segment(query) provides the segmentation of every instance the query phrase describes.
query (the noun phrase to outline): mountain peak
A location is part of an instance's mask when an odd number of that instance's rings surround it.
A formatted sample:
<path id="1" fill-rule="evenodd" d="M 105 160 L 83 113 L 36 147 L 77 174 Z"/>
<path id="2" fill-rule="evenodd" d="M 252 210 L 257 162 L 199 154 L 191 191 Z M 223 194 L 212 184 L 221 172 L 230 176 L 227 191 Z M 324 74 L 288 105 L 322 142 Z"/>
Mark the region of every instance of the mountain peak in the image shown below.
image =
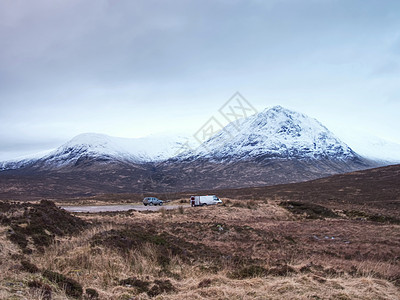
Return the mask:
<path id="1" fill-rule="evenodd" d="M 244 159 L 250 159 L 255 157 L 291 159 L 296 158 L 305 159 L 324 158 L 337 159 L 350 158 L 356 155 L 348 146 L 333 135 L 328 129 L 315 119 L 294 111 L 285 108 L 281 106 L 274 106 L 250 117 L 241 121 L 238 127 L 236 122 L 230 124 L 218 134 L 214 136 L 203 144 L 197 151 L 195 155 L 219 160 Z"/>
<path id="2" fill-rule="evenodd" d="M 280 105 L 275 105 L 277 106 L 274 106 L 270 108 L 266 108 L 265 111 L 273 110 L 274 111 L 289 111 L 289 109 L 285 108 Z"/>
<path id="3" fill-rule="evenodd" d="M 111 149 L 107 149 L 105 148 L 113 147 L 112 144 L 112 140 L 116 138 L 114 138 L 105 134 L 95 133 L 83 133 L 74 137 L 69 141 L 60 147 L 66 148 L 77 147 L 83 148 L 94 151 L 100 151 L 100 149 L 109 150 Z"/>
<path id="4" fill-rule="evenodd" d="M 99 133 L 87 132 L 89 133 L 82 133 L 74 137 L 69 141 L 72 142 L 76 142 L 76 143 L 92 141 L 100 141 L 108 138 L 111 137 L 105 134 Z"/>

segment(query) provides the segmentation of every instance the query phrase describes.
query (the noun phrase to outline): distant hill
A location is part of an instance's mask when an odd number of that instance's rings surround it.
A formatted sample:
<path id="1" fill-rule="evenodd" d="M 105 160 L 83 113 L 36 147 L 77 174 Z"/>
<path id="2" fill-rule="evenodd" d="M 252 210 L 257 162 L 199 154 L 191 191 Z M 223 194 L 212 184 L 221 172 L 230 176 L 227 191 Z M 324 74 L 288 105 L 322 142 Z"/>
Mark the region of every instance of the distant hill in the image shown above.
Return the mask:
<path id="1" fill-rule="evenodd" d="M 335 175 L 315 180 L 299 183 L 250 188 L 223 190 L 215 191 L 220 197 L 224 197 L 247 200 L 252 199 L 269 199 L 292 200 L 320 204 L 325 206 L 344 210 L 357 208 L 363 211 L 368 211 L 374 214 L 392 215 L 400 219 L 400 164 L 348 173 Z"/>

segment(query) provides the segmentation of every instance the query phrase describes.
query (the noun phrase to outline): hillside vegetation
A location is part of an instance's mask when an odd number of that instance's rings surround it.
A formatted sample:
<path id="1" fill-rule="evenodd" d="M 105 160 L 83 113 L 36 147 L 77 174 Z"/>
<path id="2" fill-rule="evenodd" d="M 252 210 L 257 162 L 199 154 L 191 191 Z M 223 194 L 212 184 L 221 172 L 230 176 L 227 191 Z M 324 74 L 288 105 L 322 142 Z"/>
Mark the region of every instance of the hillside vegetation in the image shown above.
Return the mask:
<path id="1" fill-rule="evenodd" d="M 350 216 L 340 211 L 320 206 L 288 202 L 277 199 L 239 200 L 225 199 L 225 206 L 180 209 L 147 213 L 136 212 L 89 214 L 72 216 L 46 201 L 39 204 L 2 204 L 1 253 L 0 298 L 7 299 L 250 299 L 397 299 L 400 291 L 399 253 L 400 245 L 400 227 L 396 222 L 371 220 Z M 14 234 L 20 234 L 20 239 L 13 238 Z M 39 225 L 38 233 L 32 229 Z"/>

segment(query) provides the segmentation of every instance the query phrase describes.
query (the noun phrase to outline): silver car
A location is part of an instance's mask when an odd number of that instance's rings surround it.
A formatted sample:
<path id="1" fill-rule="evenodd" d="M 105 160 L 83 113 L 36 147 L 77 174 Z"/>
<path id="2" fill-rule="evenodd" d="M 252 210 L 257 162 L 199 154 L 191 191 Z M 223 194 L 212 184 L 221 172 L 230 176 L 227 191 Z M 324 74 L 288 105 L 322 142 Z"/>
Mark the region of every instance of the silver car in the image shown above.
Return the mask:
<path id="1" fill-rule="evenodd" d="M 148 205 L 150 206 L 155 205 L 159 205 L 159 206 L 163 205 L 163 201 L 155 197 L 146 197 L 143 199 L 143 203 L 146 207 Z"/>

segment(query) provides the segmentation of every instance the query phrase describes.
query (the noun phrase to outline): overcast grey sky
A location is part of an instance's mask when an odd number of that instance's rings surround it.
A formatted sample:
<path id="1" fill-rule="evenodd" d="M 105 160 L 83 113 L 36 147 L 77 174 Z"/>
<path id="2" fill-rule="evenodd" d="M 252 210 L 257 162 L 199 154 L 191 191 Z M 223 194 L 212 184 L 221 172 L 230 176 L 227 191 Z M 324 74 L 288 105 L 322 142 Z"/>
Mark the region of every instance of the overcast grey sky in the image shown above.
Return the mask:
<path id="1" fill-rule="evenodd" d="M 7 159 L 20 154 L 39 151 L 54 147 L 82 132 L 95 132 L 124 137 L 137 137 L 160 132 L 195 132 L 238 90 L 259 110 L 277 104 L 314 116 L 334 132 L 362 130 L 400 143 L 400 0 L 211 0 L 187 1 L 121 0 L 117 1 L 97 0 L 88 1 L 70 0 L 0 0 L 0 159 Z"/>

